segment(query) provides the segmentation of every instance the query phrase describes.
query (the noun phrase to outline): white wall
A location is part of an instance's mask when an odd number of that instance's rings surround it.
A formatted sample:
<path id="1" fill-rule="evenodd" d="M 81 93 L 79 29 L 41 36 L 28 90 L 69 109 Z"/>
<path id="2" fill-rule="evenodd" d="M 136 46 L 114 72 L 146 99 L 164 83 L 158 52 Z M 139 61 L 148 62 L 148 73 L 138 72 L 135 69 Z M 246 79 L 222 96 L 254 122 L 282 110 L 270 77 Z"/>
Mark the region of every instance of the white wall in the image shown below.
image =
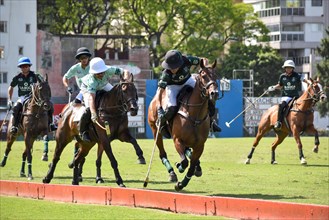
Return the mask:
<path id="1" fill-rule="evenodd" d="M 323 28 L 324 30 L 323 24 L 317 23 L 305 23 L 304 27 L 305 37 L 305 42 L 318 42 L 320 41 L 318 40 L 323 38 Z"/>
<path id="2" fill-rule="evenodd" d="M 20 57 L 25 56 L 29 57 L 33 65 L 30 70 L 36 71 L 36 50 L 37 28 L 37 14 L 37 4 L 36 0 L 5 0 L 3 5 L 0 6 L 0 20 L 7 21 L 7 33 L 0 33 L 0 46 L 4 46 L 4 59 L 0 59 L 0 72 L 8 72 L 8 84 L 0 84 L 0 95 L 3 99 L 7 97 L 7 90 L 13 76 L 17 74 L 19 70 L 17 67 L 17 62 Z M 23 55 L 18 55 L 18 49 L 20 46 L 24 47 Z M 25 28 L 26 28 L 26 24 L 30 24 L 30 33 L 26 33 Z M 14 101 L 17 97 L 17 89 L 16 87 L 13 96 Z"/>
<path id="3" fill-rule="evenodd" d="M 305 3 L 305 16 L 315 16 L 317 17 L 323 15 L 323 6 L 319 7 L 312 7 L 311 5 L 312 1 L 310 0 L 306 0 Z M 322 1 L 326 1 L 328 0 L 324 0 Z"/>

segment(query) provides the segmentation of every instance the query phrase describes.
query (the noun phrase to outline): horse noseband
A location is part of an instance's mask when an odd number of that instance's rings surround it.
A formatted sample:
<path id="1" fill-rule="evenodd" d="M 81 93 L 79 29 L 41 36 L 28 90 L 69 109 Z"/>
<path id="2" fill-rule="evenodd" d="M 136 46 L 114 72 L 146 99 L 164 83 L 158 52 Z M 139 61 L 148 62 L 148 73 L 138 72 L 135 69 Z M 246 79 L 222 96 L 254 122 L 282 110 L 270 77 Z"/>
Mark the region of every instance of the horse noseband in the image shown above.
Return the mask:
<path id="1" fill-rule="evenodd" d="M 208 82 L 202 89 L 202 97 L 207 97 L 207 91 L 211 85 L 217 85 L 217 82 L 212 80 Z"/>

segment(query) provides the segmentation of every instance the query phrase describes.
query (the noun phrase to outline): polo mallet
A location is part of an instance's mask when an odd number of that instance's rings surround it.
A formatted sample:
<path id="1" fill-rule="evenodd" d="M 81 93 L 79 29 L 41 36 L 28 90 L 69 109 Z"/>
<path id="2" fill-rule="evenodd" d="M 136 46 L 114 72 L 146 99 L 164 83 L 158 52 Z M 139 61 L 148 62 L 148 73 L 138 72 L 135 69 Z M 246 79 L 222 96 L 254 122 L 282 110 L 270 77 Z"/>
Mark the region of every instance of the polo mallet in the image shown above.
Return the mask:
<path id="1" fill-rule="evenodd" d="M 160 120 L 157 120 L 156 124 L 157 128 L 157 130 L 154 144 L 150 160 L 148 169 L 145 180 L 143 186 L 145 188 L 146 188 L 148 184 L 150 171 L 152 162 L 153 160 L 156 144 L 157 141 L 160 128 Z"/>
<path id="2" fill-rule="evenodd" d="M 10 109 L 8 109 L 3 121 L 1 126 L 0 130 L 1 132 L 3 127 L 6 123 L 6 121 L 10 111 Z"/>
<path id="3" fill-rule="evenodd" d="M 230 124 L 232 123 L 247 110 L 252 107 L 256 105 L 253 104 L 258 100 L 266 94 L 268 93 L 268 90 L 265 91 L 265 92 L 254 101 L 254 103 L 252 101 L 251 104 L 247 107 L 240 113 L 234 118 L 229 122 L 225 122 L 225 125 L 229 128 L 230 128 Z"/>

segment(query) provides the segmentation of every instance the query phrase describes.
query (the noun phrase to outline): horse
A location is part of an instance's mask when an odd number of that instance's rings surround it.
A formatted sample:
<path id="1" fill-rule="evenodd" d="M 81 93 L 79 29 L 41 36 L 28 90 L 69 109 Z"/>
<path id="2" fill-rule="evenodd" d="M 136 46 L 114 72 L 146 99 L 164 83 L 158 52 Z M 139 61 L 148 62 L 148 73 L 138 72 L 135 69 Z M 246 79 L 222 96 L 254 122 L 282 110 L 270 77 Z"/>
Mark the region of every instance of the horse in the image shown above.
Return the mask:
<path id="1" fill-rule="evenodd" d="M 317 80 L 310 79 L 305 81 L 308 83 L 307 88 L 300 97 L 289 104 L 290 108 L 287 109 L 283 124 L 281 130 L 274 129 L 274 125 L 277 121 L 278 109 L 278 105 L 273 106 L 268 109 L 262 116 L 258 126 L 258 131 L 251 150 L 249 154 L 245 163 L 249 165 L 255 149 L 264 135 L 273 129 L 276 134 L 276 138 L 272 145 L 272 149 L 271 164 L 277 164 L 275 157 L 275 151 L 277 146 L 281 144 L 286 137 L 291 133 L 296 141 L 299 152 L 299 157 L 301 165 L 306 165 L 307 163 L 303 153 L 302 144 L 300 136 L 304 132 L 315 135 L 315 145 L 312 152 L 318 153 L 320 141 L 319 143 L 318 131 L 315 128 L 313 122 L 314 116 L 314 112 L 313 108 L 318 101 L 325 101 L 327 97 L 322 90 L 322 88 Z"/>
<path id="2" fill-rule="evenodd" d="M 112 151 L 111 142 L 115 139 L 133 144 L 139 161 L 144 161 L 143 152 L 137 143 L 136 139 L 132 137 L 128 129 L 128 120 L 127 111 L 133 116 L 137 115 L 138 109 L 137 100 L 138 102 L 137 90 L 134 84 L 132 74 L 125 74 L 124 76 L 120 75 L 120 82 L 113 87 L 109 92 L 105 92 L 101 95 L 97 95 L 96 97 L 98 105 L 97 112 L 99 118 L 96 125 L 89 125 L 89 131 L 92 141 L 88 142 L 82 141 L 79 135 L 78 123 L 75 119 L 79 114 L 79 112 L 84 111 L 85 107 L 80 104 L 68 104 L 62 109 L 61 117 L 58 122 L 58 126 L 55 138 L 56 140 L 56 146 L 52 161 L 49 166 L 49 170 L 43 180 L 43 183 L 49 183 L 53 177 L 56 166 L 60 158 L 60 156 L 66 145 L 76 138 L 75 146 L 79 148 L 73 160 L 73 176 L 72 185 L 79 185 L 79 177 L 82 172 L 82 167 L 86 157 L 93 146 L 97 143 L 98 145 L 98 156 L 96 162 L 97 172 L 96 183 L 100 183 L 104 182 L 101 176 L 101 157 L 104 150 L 109 159 L 114 172 L 117 184 L 121 187 L 126 187 L 124 185 L 118 169 L 118 164 Z"/>
<path id="3" fill-rule="evenodd" d="M 8 128 L 7 132 L 7 144 L 4 156 L 0 165 L 2 167 L 6 166 L 7 159 L 12 146 L 18 135 L 24 135 L 25 146 L 25 150 L 22 155 L 22 162 L 20 174 L 20 177 L 26 177 L 25 170 L 25 166 L 26 160 L 28 167 L 28 180 L 33 180 L 32 171 L 32 152 L 33 144 L 39 135 L 46 135 L 48 132 L 48 112 L 52 106 L 52 104 L 50 101 L 51 95 L 51 91 L 50 87 L 48 83 L 48 76 L 46 75 L 45 79 L 39 81 L 32 86 L 32 91 L 31 96 L 24 104 L 20 121 L 17 134 L 11 134 Z M 13 126 L 12 125 L 13 115 L 9 122 L 9 127 Z"/>
<path id="4" fill-rule="evenodd" d="M 181 183 L 177 180 L 177 176 L 167 157 L 167 154 L 164 148 L 162 135 L 158 130 L 157 121 L 158 119 L 156 101 L 156 97 L 153 98 L 148 109 L 148 122 L 152 130 L 155 142 L 159 150 L 159 155 L 160 159 L 166 168 L 169 174 L 169 182 L 176 182 L 175 188 L 176 192 L 181 190 L 188 185 L 188 183 L 193 175 L 199 177 L 202 175 L 202 171 L 199 160 L 204 150 L 204 146 L 208 136 L 210 128 L 210 120 L 208 110 L 208 101 L 215 102 L 219 96 L 218 87 L 215 76 L 216 60 L 213 64 L 205 66 L 203 58 L 201 59 L 200 66 L 201 68 L 198 74 L 191 76 L 196 78 L 196 83 L 194 88 L 189 87 L 188 91 L 177 100 L 180 107 L 177 113 L 170 124 L 170 131 L 176 150 L 181 158 L 181 162 L 175 164 L 181 174 L 189 166 L 187 173 Z M 165 91 L 163 95 L 163 100 L 165 100 Z M 161 104 L 165 107 L 165 102 Z M 190 166 L 188 160 L 190 158 Z"/>

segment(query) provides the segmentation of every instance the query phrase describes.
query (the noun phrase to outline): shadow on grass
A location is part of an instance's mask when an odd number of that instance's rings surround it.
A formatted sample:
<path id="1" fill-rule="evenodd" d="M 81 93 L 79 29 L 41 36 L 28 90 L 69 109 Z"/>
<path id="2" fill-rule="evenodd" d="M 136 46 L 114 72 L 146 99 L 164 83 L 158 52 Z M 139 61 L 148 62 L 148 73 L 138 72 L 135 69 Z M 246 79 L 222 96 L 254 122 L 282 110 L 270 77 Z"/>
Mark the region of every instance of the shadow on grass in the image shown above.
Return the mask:
<path id="1" fill-rule="evenodd" d="M 209 196 L 213 196 L 228 197 L 236 198 L 240 198 L 257 199 L 272 200 L 289 199 L 306 199 L 306 197 L 302 196 L 295 196 L 289 197 L 282 195 L 277 195 L 259 194 L 213 194 Z"/>

